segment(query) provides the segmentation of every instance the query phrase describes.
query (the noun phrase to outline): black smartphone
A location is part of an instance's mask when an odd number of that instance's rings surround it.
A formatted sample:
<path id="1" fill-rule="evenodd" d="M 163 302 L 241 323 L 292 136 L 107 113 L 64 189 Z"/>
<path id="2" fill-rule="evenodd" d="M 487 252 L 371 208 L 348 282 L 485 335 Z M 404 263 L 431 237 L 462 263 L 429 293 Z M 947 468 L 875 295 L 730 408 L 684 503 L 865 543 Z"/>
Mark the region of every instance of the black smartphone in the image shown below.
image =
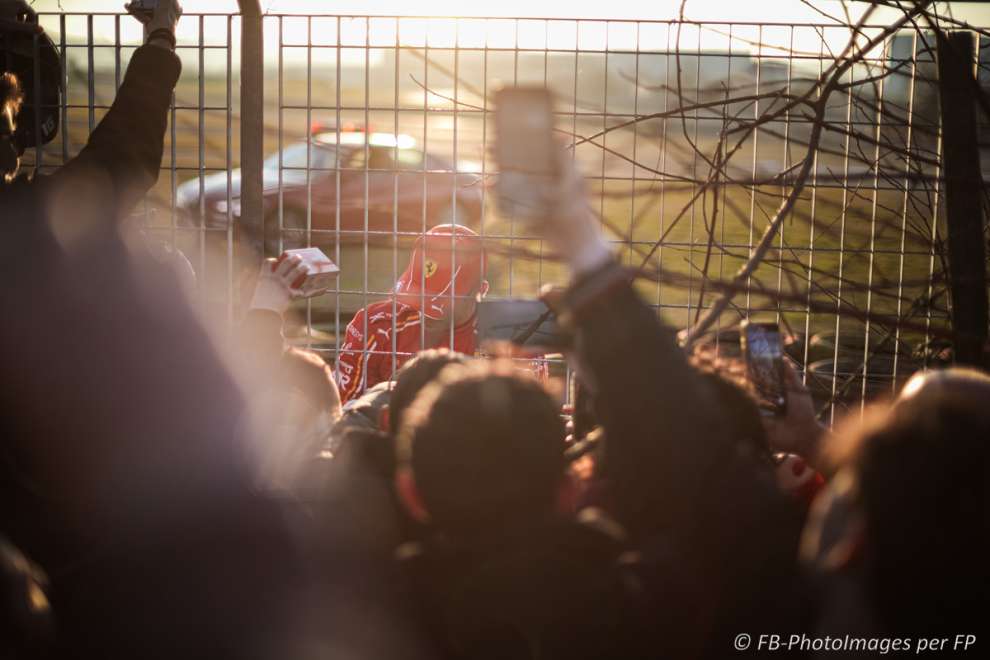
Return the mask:
<path id="1" fill-rule="evenodd" d="M 494 153 L 499 173 L 496 188 L 497 203 L 503 215 L 537 219 L 548 213 L 552 190 L 558 176 L 553 139 L 553 104 L 550 92 L 542 87 L 506 87 L 495 93 L 495 144 Z"/>
<path id="2" fill-rule="evenodd" d="M 781 332 L 778 325 L 773 323 L 758 323 L 747 320 L 743 322 L 740 335 L 742 352 L 745 357 L 749 377 L 756 390 L 761 402 L 761 407 L 776 415 L 785 415 L 787 402 L 784 378 L 784 355 Z"/>

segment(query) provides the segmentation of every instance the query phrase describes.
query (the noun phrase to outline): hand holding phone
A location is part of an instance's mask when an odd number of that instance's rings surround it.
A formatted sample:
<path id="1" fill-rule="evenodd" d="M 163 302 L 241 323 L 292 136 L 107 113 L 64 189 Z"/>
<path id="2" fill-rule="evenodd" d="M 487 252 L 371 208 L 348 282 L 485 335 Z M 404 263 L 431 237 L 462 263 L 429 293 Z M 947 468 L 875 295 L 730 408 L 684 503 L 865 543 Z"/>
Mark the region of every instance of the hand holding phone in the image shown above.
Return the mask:
<path id="1" fill-rule="evenodd" d="M 495 154 L 499 170 L 496 192 L 499 210 L 504 214 L 531 223 L 562 258 L 568 262 L 575 273 L 591 271 L 600 266 L 612 256 L 601 230 L 599 221 L 590 208 L 583 180 L 573 161 L 573 154 L 553 135 L 554 116 L 551 94 L 543 87 L 508 87 L 497 92 L 495 98 L 496 115 Z"/>
<path id="2" fill-rule="evenodd" d="M 766 418 L 765 423 L 769 444 L 772 450 L 792 454 L 797 454 L 814 467 L 820 469 L 818 462 L 820 458 L 820 442 L 829 431 L 818 421 L 814 401 L 807 387 L 803 384 L 797 371 L 785 359 L 783 363 L 784 385 L 786 389 L 787 407 L 785 415 Z"/>
<path id="3" fill-rule="evenodd" d="M 753 384 L 760 399 L 761 407 L 778 416 L 785 415 L 787 407 L 787 399 L 783 358 L 784 354 L 781 335 L 778 325 L 773 323 L 758 323 L 745 320 L 741 328 L 741 341 L 750 380 Z"/>

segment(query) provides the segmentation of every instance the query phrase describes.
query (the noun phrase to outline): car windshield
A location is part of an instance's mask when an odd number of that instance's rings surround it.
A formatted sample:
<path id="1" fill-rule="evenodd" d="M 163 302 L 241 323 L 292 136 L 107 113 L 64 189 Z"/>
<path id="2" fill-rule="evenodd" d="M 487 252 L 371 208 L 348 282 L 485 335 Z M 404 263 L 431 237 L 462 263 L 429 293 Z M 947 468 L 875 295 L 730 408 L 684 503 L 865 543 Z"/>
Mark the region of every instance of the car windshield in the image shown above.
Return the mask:
<path id="1" fill-rule="evenodd" d="M 334 163 L 334 152 L 333 147 L 324 145 L 311 145 L 307 155 L 307 144 L 303 142 L 290 145 L 281 151 L 281 163 L 278 152 L 270 156 L 264 161 L 264 168 L 270 177 L 277 178 L 279 170 L 281 164 L 283 182 L 306 182 L 307 156 L 310 169 L 323 170 L 333 167 Z M 319 176 L 323 172 L 314 172 L 312 176 Z"/>

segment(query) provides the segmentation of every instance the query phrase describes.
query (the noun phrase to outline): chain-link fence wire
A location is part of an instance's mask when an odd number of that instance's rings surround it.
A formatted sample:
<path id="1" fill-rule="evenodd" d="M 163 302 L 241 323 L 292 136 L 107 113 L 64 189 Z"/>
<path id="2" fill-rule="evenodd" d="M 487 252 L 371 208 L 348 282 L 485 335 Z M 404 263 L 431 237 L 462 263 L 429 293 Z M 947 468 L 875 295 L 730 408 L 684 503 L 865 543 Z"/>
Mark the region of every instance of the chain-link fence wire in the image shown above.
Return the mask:
<path id="1" fill-rule="evenodd" d="M 930 3 L 919 3 L 892 21 L 873 22 L 873 8 L 854 24 L 839 15 L 808 24 L 335 16 L 265 15 L 264 220 L 276 232 L 267 252 L 312 245 L 320 247 L 342 268 L 337 286 L 325 296 L 298 304 L 287 330 L 288 337 L 335 362 L 344 328 L 357 310 L 389 296 L 408 262 L 413 241 L 437 224 L 453 222 L 473 228 L 485 241 L 490 299 L 536 297 L 545 284 L 565 284 L 567 274 L 531 226 L 500 214 L 489 191 L 497 168 L 492 159 L 492 93 L 503 85 L 536 84 L 553 91 L 558 130 L 587 179 L 594 206 L 621 261 L 638 272 L 638 291 L 692 343 L 716 345 L 723 356 L 738 354 L 738 323 L 745 317 L 782 323 L 788 353 L 799 365 L 825 417 L 870 397 L 892 393 L 912 372 L 951 358 L 939 102 L 934 36 L 939 29 L 968 30 L 977 42 L 973 71 L 980 97 L 990 84 L 990 32 L 934 13 Z M 234 323 L 241 305 L 240 284 L 257 266 L 237 264 L 234 237 L 239 218 L 239 16 L 186 13 L 177 34 L 184 73 L 176 87 L 160 181 L 135 216 L 147 235 L 182 249 L 197 271 L 203 304 L 224 307 Z M 76 153 L 111 101 L 142 32 L 127 15 L 58 13 L 39 17 L 62 52 L 66 84 L 60 137 L 32 158 L 54 168 Z M 986 102 L 978 113 L 980 142 L 987 138 Z M 391 346 L 375 346 L 398 363 L 394 324 Z M 549 371 L 563 374 L 563 362 L 551 361 Z M 421 329 L 421 345 L 437 343 Z"/>

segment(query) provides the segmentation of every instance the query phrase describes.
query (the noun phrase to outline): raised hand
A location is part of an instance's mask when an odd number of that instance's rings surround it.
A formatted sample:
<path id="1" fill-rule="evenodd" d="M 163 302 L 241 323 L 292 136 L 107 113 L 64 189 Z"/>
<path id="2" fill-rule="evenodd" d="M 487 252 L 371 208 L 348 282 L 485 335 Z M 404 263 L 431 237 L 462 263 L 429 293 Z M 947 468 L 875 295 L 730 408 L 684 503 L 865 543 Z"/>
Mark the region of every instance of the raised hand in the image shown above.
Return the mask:
<path id="1" fill-rule="evenodd" d="M 134 10 L 139 8 L 133 3 L 125 4 L 125 9 L 129 12 L 138 20 L 144 24 L 145 38 L 149 39 L 156 31 L 164 29 L 174 34 L 178 21 L 182 14 L 182 8 L 178 0 L 159 0 L 149 19 L 146 13 Z"/>
<path id="2" fill-rule="evenodd" d="M 773 451 L 797 454 L 815 467 L 819 457 L 820 441 L 826 430 L 817 420 L 811 394 L 792 365 L 784 360 L 784 380 L 787 402 L 785 415 L 781 417 L 772 417 L 764 418 L 764 425 L 767 431 L 769 443 Z"/>

